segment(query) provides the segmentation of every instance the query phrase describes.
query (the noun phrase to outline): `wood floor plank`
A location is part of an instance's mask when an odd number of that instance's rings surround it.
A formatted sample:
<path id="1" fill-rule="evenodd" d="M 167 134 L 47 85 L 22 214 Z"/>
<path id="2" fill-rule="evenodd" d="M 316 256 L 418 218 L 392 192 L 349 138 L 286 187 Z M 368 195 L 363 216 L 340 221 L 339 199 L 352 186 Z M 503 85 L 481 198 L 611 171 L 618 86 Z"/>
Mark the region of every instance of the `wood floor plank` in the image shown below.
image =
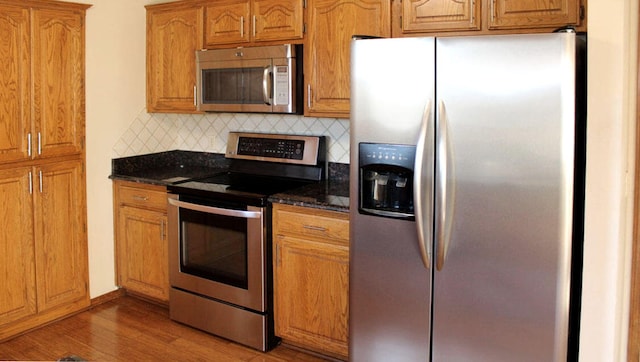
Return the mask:
<path id="1" fill-rule="evenodd" d="M 325 360 L 284 346 L 278 346 L 267 354 L 206 333 L 170 320 L 168 310 L 164 307 L 129 296 L 123 296 L 94 307 L 87 311 L 35 330 L 0 344 L 0 361 L 55 361 L 65 356 L 74 355 L 91 361 L 198 361 L 243 362 L 317 362 Z"/>

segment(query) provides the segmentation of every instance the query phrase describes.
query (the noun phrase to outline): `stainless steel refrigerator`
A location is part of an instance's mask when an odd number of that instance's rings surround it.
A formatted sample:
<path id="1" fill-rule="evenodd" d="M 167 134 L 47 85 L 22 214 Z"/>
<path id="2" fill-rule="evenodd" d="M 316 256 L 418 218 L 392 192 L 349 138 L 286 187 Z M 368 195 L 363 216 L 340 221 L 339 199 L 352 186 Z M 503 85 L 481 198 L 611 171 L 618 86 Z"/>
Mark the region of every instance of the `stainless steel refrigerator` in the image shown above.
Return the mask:
<path id="1" fill-rule="evenodd" d="M 434 38 L 364 39 L 352 41 L 351 75 L 351 138 L 350 361 L 387 361 L 566 361 L 577 357 L 581 275 L 584 184 L 584 37 L 570 32 L 541 34 Z"/>

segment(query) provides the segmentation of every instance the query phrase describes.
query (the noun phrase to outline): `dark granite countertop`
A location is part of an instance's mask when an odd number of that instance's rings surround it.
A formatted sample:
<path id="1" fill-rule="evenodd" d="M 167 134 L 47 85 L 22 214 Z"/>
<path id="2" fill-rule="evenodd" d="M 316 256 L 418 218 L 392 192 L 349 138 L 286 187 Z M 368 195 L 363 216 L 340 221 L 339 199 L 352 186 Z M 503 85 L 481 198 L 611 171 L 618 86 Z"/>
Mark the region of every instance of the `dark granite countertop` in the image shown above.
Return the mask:
<path id="1" fill-rule="evenodd" d="M 225 172 L 228 168 L 229 161 L 221 154 L 176 150 L 129 157 L 117 158 L 112 160 L 112 173 L 109 179 L 137 182 L 164 186 L 189 179 L 204 177 L 216 173 Z M 329 163 L 329 179 L 280 194 L 273 195 L 269 198 L 271 202 L 318 208 L 343 212 L 349 212 L 349 164 Z"/>

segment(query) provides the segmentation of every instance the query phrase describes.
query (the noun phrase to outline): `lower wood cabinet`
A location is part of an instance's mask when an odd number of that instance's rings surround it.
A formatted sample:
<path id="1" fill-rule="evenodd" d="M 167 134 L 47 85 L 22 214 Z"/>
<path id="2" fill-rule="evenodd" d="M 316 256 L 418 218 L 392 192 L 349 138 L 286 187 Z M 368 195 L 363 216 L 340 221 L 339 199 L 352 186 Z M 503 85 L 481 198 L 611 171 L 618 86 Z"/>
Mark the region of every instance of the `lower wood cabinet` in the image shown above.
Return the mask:
<path id="1" fill-rule="evenodd" d="M 0 340 L 4 339 L 87 307 L 90 303 L 88 281 L 88 260 L 86 224 L 86 190 L 83 160 L 69 160 L 0 170 L 0 247 Z"/>
<path id="2" fill-rule="evenodd" d="M 167 225 L 167 196 L 165 187 L 124 181 L 114 181 L 114 197 L 116 248 L 116 284 L 131 292 L 163 302 L 168 302 L 169 298 Z"/>
<path id="3" fill-rule="evenodd" d="M 349 228 L 348 213 L 330 211 L 286 205 L 276 204 L 273 208 L 275 332 L 284 342 L 340 359 L 348 359 L 348 312 Z"/>

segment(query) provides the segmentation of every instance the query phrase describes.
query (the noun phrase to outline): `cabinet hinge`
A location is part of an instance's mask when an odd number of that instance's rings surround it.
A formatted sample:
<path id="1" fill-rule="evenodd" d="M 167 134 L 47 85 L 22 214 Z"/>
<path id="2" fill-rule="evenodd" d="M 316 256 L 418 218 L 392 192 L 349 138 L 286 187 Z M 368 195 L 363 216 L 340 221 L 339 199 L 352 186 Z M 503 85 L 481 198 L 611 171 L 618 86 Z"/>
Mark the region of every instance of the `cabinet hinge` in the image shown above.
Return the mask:
<path id="1" fill-rule="evenodd" d="M 307 30 L 307 25 L 305 22 L 303 25 L 303 34 L 306 34 Z"/>
<path id="2" fill-rule="evenodd" d="M 303 9 L 306 9 L 307 7 L 307 0 L 302 0 L 303 5 Z"/>
<path id="3" fill-rule="evenodd" d="M 584 20 L 585 16 L 585 7 L 586 6 L 582 5 L 581 4 L 579 12 L 579 16 L 580 20 Z"/>

